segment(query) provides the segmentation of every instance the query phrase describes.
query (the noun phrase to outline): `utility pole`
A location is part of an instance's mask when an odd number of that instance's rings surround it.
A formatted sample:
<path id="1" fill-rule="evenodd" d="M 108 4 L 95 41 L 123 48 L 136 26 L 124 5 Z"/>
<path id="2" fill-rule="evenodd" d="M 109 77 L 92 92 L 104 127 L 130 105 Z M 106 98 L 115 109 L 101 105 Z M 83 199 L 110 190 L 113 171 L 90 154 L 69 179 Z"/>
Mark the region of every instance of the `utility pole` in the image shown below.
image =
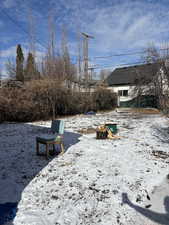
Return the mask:
<path id="1" fill-rule="evenodd" d="M 96 69 L 96 67 L 90 67 L 87 69 L 91 71 L 90 72 L 89 79 L 92 80 L 93 79 L 94 69 Z"/>
<path id="2" fill-rule="evenodd" d="M 82 73 L 81 68 L 81 50 L 82 46 L 81 41 L 80 34 L 79 31 L 77 35 L 78 45 L 78 53 L 77 62 L 78 76 L 78 80 L 80 84 L 81 78 L 81 71 Z"/>
<path id="3" fill-rule="evenodd" d="M 84 69 L 84 77 L 86 86 L 86 90 L 88 85 L 89 80 L 88 65 L 88 42 L 89 38 L 94 38 L 94 37 L 89 35 L 85 33 L 81 33 L 83 36 L 83 53 Z"/>

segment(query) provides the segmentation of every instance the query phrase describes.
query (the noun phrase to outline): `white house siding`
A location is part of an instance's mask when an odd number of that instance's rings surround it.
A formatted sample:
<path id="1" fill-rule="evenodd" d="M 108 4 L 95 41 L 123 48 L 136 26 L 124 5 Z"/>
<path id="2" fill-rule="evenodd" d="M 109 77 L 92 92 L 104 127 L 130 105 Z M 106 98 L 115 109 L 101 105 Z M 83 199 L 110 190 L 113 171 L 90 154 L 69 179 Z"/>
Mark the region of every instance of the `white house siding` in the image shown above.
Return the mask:
<path id="1" fill-rule="evenodd" d="M 125 85 L 121 86 L 120 85 L 118 86 L 113 86 L 106 88 L 110 90 L 111 90 L 116 93 L 118 94 L 120 90 L 121 91 L 126 90 L 128 91 L 128 96 L 120 96 L 118 95 L 118 106 L 120 106 L 120 102 L 123 102 L 131 100 L 135 97 L 137 96 L 135 95 L 134 90 L 135 86 L 133 85 L 134 86 L 129 86 Z"/>

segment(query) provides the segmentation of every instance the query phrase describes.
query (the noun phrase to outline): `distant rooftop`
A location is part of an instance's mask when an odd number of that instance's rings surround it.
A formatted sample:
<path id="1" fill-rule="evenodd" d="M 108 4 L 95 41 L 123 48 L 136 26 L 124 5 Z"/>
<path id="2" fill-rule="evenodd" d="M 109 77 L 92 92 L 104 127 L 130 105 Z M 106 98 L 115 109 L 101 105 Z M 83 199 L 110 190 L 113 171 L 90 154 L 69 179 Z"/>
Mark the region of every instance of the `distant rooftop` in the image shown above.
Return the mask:
<path id="1" fill-rule="evenodd" d="M 118 85 L 129 85 L 134 84 L 137 78 L 141 76 L 142 77 L 149 78 L 149 79 L 157 73 L 158 69 L 158 65 L 154 63 L 155 64 L 146 64 L 131 66 L 129 67 L 117 68 L 110 74 L 106 80 L 109 86 Z"/>

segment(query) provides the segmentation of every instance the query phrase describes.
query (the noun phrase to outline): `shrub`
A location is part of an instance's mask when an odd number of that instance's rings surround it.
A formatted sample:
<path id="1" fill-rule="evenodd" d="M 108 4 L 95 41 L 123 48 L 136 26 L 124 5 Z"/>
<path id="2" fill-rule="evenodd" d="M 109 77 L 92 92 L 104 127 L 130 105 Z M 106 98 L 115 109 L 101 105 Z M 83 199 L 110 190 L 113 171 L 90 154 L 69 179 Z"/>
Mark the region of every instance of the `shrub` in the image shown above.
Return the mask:
<path id="1" fill-rule="evenodd" d="M 59 115 L 70 115 L 82 113 L 93 110 L 93 111 L 111 109 L 116 106 L 116 95 L 107 90 L 103 89 L 98 89 L 92 93 L 77 92 L 66 89 L 60 85 L 54 80 L 39 80 L 37 81 L 31 81 L 27 83 L 21 88 L 9 87 L 5 87 L 0 89 L 0 122 L 5 121 L 19 121 L 17 122 L 33 121 L 43 119 L 43 120 L 53 118 Z"/>
<path id="2" fill-rule="evenodd" d="M 116 106 L 117 106 L 117 97 L 115 93 L 113 93 L 110 91 L 106 89 L 100 88 L 101 89 L 97 89 L 93 94 L 93 102 L 95 105 L 95 110 L 104 110 L 111 109 Z"/>

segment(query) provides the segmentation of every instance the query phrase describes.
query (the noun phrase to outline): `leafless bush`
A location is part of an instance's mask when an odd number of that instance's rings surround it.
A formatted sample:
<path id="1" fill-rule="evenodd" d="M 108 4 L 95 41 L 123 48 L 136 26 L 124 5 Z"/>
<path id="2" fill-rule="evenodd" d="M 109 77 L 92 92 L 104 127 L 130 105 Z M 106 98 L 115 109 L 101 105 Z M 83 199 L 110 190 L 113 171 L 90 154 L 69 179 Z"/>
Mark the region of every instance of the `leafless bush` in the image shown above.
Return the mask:
<path id="1" fill-rule="evenodd" d="M 96 111 L 99 110 L 103 110 L 112 109 L 112 108 L 117 106 L 117 97 L 114 92 L 113 94 L 111 91 L 110 91 L 103 88 L 98 88 L 93 94 L 93 99 L 94 107 Z"/>
<path id="2" fill-rule="evenodd" d="M 35 111 L 35 105 L 33 104 L 32 97 L 31 92 L 30 94 L 27 90 L 23 90 L 23 88 L 10 88 L 4 87 L 6 88 L 2 88 L 0 92 L 1 97 L 0 98 L 0 107 L 1 117 L 1 121 L 5 120 L 12 121 L 27 121 L 36 119 L 36 118 L 33 112 Z"/>
<path id="3" fill-rule="evenodd" d="M 0 93 L 0 121 L 33 121 L 43 119 L 55 118 L 59 115 L 70 115 L 82 113 L 92 110 L 96 111 L 98 110 L 111 109 L 116 106 L 116 96 L 112 93 L 108 91 L 103 89 L 99 89 L 92 93 L 74 92 L 60 84 L 59 84 L 57 80 L 43 79 L 45 80 L 37 80 L 28 82 L 21 88 L 7 87 L 1 88 Z"/>

